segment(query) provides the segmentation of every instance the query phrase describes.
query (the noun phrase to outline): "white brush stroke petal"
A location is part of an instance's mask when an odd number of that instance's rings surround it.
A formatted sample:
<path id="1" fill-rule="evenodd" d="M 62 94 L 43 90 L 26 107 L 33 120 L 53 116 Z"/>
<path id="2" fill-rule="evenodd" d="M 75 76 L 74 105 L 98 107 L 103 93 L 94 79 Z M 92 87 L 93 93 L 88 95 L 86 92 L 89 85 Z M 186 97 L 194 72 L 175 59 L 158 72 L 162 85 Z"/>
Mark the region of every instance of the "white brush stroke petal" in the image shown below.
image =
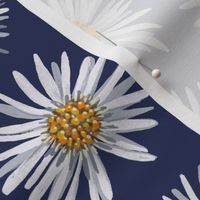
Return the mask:
<path id="1" fill-rule="evenodd" d="M 189 199 L 185 196 L 178 190 L 176 189 L 172 189 L 172 192 L 175 197 L 179 200 L 191 200 Z"/>
<path id="2" fill-rule="evenodd" d="M 165 200 L 173 200 L 171 199 L 170 198 L 166 196 L 162 196 L 162 199 Z"/>
<path id="3" fill-rule="evenodd" d="M 95 145 L 98 148 L 104 151 L 115 155 L 129 160 L 144 162 L 150 161 L 154 161 L 157 157 L 151 154 L 143 152 L 133 151 L 122 149 L 115 146 L 108 144 L 110 145 L 100 142 L 96 142 Z"/>
<path id="4" fill-rule="evenodd" d="M 131 118 L 136 117 L 143 114 L 153 110 L 155 108 L 153 107 L 148 107 L 144 108 L 138 108 L 126 110 L 119 110 L 109 113 L 112 115 L 107 118 L 106 117 L 106 121 L 110 122 L 112 121 L 116 121 L 124 119 L 128 119 Z"/>
<path id="5" fill-rule="evenodd" d="M 76 200 L 77 191 L 78 191 L 79 182 L 80 174 L 82 166 L 82 156 L 79 156 L 79 160 L 78 163 L 73 179 L 70 187 L 66 197 L 65 200 Z"/>
<path id="6" fill-rule="evenodd" d="M 91 147 L 90 150 L 94 158 L 99 173 L 96 174 L 96 176 L 102 191 L 105 197 L 110 200 L 111 198 L 112 200 L 113 196 L 112 187 L 109 179 L 105 168 L 100 158 L 99 157 L 98 153 L 96 153 Z"/>
<path id="7" fill-rule="evenodd" d="M 43 155 L 49 147 L 49 145 L 42 145 L 39 149 L 34 152 L 32 156 L 24 161 L 7 179 L 2 189 L 2 192 L 7 195 L 8 195 L 17 188 L 17 187 L 26 177 L 31 171 Z"/>
<path id="8" fill-rule="evenodd" d="M 57 165 L 58 162 L 60 158 L 60 156 L 64 156 L 61 151 L 59 153 L 53 161 L 45 174 L 41 180 L 38 184 L 34 189 L 29 197 L 29 200 L 32 200 L 41 199 L 42 197 L 48 189 L 53 181 L 63 168 L 63 163 L 62 163 L 59 165 Z"/>
<path id="9" fill-rule="evenodd" d="M 35 130 L 27 132 L 22 134 L 14 135 L 0 135 L 0 142 L 13 142 L 20 141 L 28 139 L 33 138 L 40 136 L 40 134 L 44 131 L 46 131 L 46 129 L 42 129 L 38 130 Z"/>
<path id="10" fill-rule="evenodd" d="M 190 184 L 184 175 L 180 175 L 180 178 L 183 186 L 189 198 L 193 200 L 199 200 L 193 190 Z"/>
<path id="11" fill-rule="evenodd" d="M 144 152 L 148 152 L 147 148 L 131 140 L 117 134 L 113 133 L 102 133 L 99 135 L 105 137 L 104 141 L 103 139 L 102 141 L 105 143 L 117 146 L 117 147 L 128 150 L 132 150 Z M 109 140 L 105 138 L 110 138 L 110 140 Z M 99 138 L 98 135 L 97 138 Z"/>
<path id="12" fill-rule="evenodd" d="M 7 174 L 8 173 L 16 169 L 19 165 L 23 163 L 23 161 L 30 157 L 34 151 L 35 151 L 37 147 L 34 148 L 29 150 L 16 156 L 12 159 L 5 163 L 0 169 L 0 178 Z"/>
<path id="13" fill-rule="evenodd" d="M 65 101 L 65 96 L 67 95 L 69 95 L 67 96 L 71 98 L 70 85 L 70 73 L 71 73 L 70 71 L 69 60 L 67 55 L 66 52 L 63 52 L 62 56 L 61 57 L 61 73 L 62 89 L 63 97 L 64 97 L 63 101 Z"/>
<path id="14" fill-rule="evenodd" d="M 20 73 L 16 71 L 13 71 L 13 75 L 16 82 L 20 88 L 26 95 L 29 98 L 35 103 L 41 106 L 46 108 L 48 107 L 52 108 L 56 108 L 56 106 L 50 102 L 52 101 L 46 97 L 42 94 L 27 80 L 25 76 L 24 76 Z"/>
<path id="15" fill-rule="evenodd" d="M 104 67 L 104 65 L 106 61 L 105 59 L 101 58 L 99 58 L 96 63 L 91 72 L 88 78 L 87 84 L 86 87 L 84 91 L 84 95 L 86 96 L 90 95 L 94 95 L 95 92 L 97 88 L 98 83 Z"/>
<path id="16" fill-rule="evenodd" d="M 132 77 L 130 77 L 126 79 L 117 85 L 109 95 L 105 102 L 106 103 L 112 101 L 114 99 L 116 99 L 122 96 L 123 95 L 134 85 L 135 81 Z"/>
<path id="17" fill-rule="evenodd" d="M 127 133 L 131 132 L 144 130 L 153 128 L 154 127 L 158 125 L 158 122 L 154 120 L 148 119 L 129 119 L 127 120 L 123 120 L 115 121 L 111 122 L 111 125 L 115 126 L 117 128 L 106 128 L 105 131 L 119 133 Z"/>
<path id="18" fill-rule="evenodd" d="M 40 119 L 44 117 L 40 116 L 37 116 L 23 112 L 19 110 L 12 106 L 4 104 L 0 104 L 0 113 L 5 114 L 5 115 L 10 116 L 15 118 L 26 119 Z"/>
<path id="19" fill-rule="evenodd" d="M 52 100 L 59 102 L 61 102 L 61 95 L 59 91 L 58 87 L 55 82 L 53 78 L 49 72 L 44 65 L 40 58 L 37 54 L 34 54 L 34 60 L 39 80 L 43 87 L 46 92 Z"/>
<path id="20" fill-rule="evenodd" d="M 48 115 L 52 113 L 48 111 L 43 109 L 38 109 L 24 104 L 15 100 L 14 100 L 11 98 L 5 95 L 1 94 L 0 95 L 0 100 L 1 100 L 10 105 L 18 109 L 23 112 L 34 115 L 41 116 Z"/>
<path id="21" fill-rule="evenodd" d="M 42 174 L 49 164 L 56 154 L 52 149 L 48 150 L 47 152 L 48 154 L 48 151 L 52 152 L 50 153 L 46 156 L 44 156 L 44 157 L 40 163 L 37 167 L 35 171 L 33 173 L 29 178 L 25 185 L 25 189 L 29 189 L 27 190 L 31 189 L 31 186 L 32 188 L 34 184 L 38 181 Z"/>
<path id="22" fill-rule="evenodd" d="M 54 185 L 53 185 L 50 193 L 48 198 L 51 199 L 59 199 L 60 194 L 62 193 L 62 189 L 64 188 L 66 179 L 67 179 L 68 173 L 70 173 L 70 162 L 74 162 L 73 161 L 73 160 L 71 161 L 71 152 L 68 152 L 64 161 L 63 161 L 64 163 L 63 168 L 61 172 L 58 176 L 58 178 L 54 181 Z"/>
<path id="23" fill-rule="evenodd" d="M 86 57 L 83 61 L 80 68 L 79 75 L 76 82 L 73 93 L 73 96 L 77 95 L 78 91 L 79 91 L 83 92 L 87 84 L 88 77 L 91 71 L 95 64 L 95 59 L 91 57 Z"/>
<path id="24" fill-rule="evenodd" d="M 30 140 L 19 145 L 2 153 L 0 153 L 0 161 L 6 160 L 7 159 L 11 157 L 25 152 L 33 148 L 41 145 L 42 143 L 41 139 L 39 136 L 38 138 Z"/>
<path id="25" fill-rule="evenodd" d="M 4 127 L 1 127 L 0 130 L 0 134 L 15 134 L 25 132 L 30 130 L 34 130 L 34 129 L 42 127 L 41 121 L 42 122 L 44 122 L 44 120 L 34 120 L 36 121 L 29 122 L 22 124 L 12 125 Z"/>
<path id="26" fill-rule="evenodd" d="M 127 107 L 140 102 L 144 99 L 148 97 L 148 94 L 143 90 L 142 90 L 129 94 L 122 96 L 107 103 L 103 104 L 107 109 L 111 110 L 119 108 Z"/>
<path id="27" fill-rule="evenodd" d="M 105 101 L 110 94 L 117 83 L 120 79 L 124 73 L 124 71 L 119 65 L 116 70 L 113 73 L 107 82 L 107 83 L 98 94 L 96 94 L 100 100 L 99 104 L 101 105 L 104 101 L 105 103 Z"/>

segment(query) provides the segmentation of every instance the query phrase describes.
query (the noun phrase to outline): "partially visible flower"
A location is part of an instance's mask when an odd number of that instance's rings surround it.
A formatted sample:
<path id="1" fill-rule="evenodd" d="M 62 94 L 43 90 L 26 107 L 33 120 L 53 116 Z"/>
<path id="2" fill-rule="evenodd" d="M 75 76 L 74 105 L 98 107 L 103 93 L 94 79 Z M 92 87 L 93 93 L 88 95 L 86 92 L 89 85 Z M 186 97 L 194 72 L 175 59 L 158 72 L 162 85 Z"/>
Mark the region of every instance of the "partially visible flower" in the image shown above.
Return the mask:
<path id="1" fill-rule="evenodd" d="M 184 175 L 180 175 L 181 182 L 185 190 L 186 194 L 184 194 L 178 190 L 177 189 L 173 189 L 171 190 L 172 194 L 177 198 L 175 199 L 182 200 L 199 200 L 200 197 L 198 198 L 191 186 L 189 182 L 185 176 Z M 200 164 L 198 167 L 198 180 L 200 183 Z M 166 196 L 163 196 L 162 199 L 165 200 L 172 200 L 172 199 Z"/>
<path id="2" fill-rule="evenodd" d="M 59 1 L 41 0 L 51 7 L 60 14 L 85 31 L 97 38 L 101 40 L 107 41 L 101 34 L 118 45 L 131 49 L 137 49 L 146 51 L 150 51 L 149 47 L 153 47 L 165 51 L 169 51 L 167 47 L 161 42 L 155 38 L 154 33 L 151 32 L 150 29 L 154 29 L 161 28 L 161 26 L 153 23 L 143 22 L 138 23 L 137 20 L 150 12 L 151 8 L 146 9 L 136 12 L 131 9 L 133 2 L 132 0 L 114 0 L 110 1 L 104 0 L 61 0 Z"/>
<path id="3" fill-rule="evenodd" d="M 196 7 L 200 7 L 200 0 L 189 0 L 189 1 L 185 3 L 180 6 L 180 9 L 191 9 Z M 195 27 L 200 27 L 200 19 L 198 19 L 194 24 Z"/>
<path id="4" fill-rule="evenodd" d="M 6 5 L 4 4 L 6 3 L 1 0 L 0 3 L 0 21 L 3 21 L 9 18 L 6 14 L 9 10 L 9 8 L 3 6 Z M 3 30 L 7 28 L 7 26 L 5 25 L 0 24 L 0 38 L 3 38 L 9 36 L 9 33 L 8 33 Z M 7 54 L 10 52 L 4 49 L 0 48 L 0 53 Z"/>
<path id="5" fill-rule="evenodd" d="M 149 153 L 146 148 L 120 135 L 124 133 L 133 132 L 152 128 L 157 125 L 156 121 L 149 119 L 131 119 L 153 109 L 152 107 L 142 108 L 128 108 L 133 105 L 140 102 L 148 96 L 146 92 L 142 90 L 129 94 L 125 94 L 134 85 L 134 80 L 130 77 L 118 83 L 125 71 L 119 66 L 113 73 L 101 87 L 97 89 L 102 72 L 104 68 L 105 59 L 98 59 L 96 63 L 92 57 L 87 57 L 83 62 L 73 91 L 71 93 L 71 85 L 70 81 L 71 77 L 69 61 L 66 53 L 64 52 L 61 59 L 61 71 L 56 63 L 52 63 L 52 67 L 53 77 L 43 64 L 38 55 L 34 55 L 35 64 L 38 77 L 48 97 L 45 96 L 40 92 L 20 73 L 16 71 L 12 72 L 18 85 L 28 98 L 43 108 L 41 109 L 26 105 L 0 93 L 0 99 L 7 104 L 0 104 L 0 112 L 13 117 L 27 119 L 31 121 L 29 122 L 0 128 L 0 142 L 26 141 L 15 147 L 0 154 L 0 161 L 13 157 L 0 170 L 0 177 L 12 172 L 7 179 L 2 190 L 4 194 L 9 195 L 29 175 L 30 175 L 25 185 L 26 190 L 35 187 L 29 198 L 31 200 L 41 199 L 52 184 L 49 200 L 60 199 L 63 195 L 65 190 L 70 186 L 65 200 L 75 200 L 79 182 L 79 177 L 82 167 L 88 180 L 90 191 L 91 200 L 99 200 L 100 198 L 110 200 L 113 198 L 112 188 L 104 166 L 98 154 L 97 149 L 119 156 L 126 159 L 138 161 L 153 161 L 157 158 Z"/>

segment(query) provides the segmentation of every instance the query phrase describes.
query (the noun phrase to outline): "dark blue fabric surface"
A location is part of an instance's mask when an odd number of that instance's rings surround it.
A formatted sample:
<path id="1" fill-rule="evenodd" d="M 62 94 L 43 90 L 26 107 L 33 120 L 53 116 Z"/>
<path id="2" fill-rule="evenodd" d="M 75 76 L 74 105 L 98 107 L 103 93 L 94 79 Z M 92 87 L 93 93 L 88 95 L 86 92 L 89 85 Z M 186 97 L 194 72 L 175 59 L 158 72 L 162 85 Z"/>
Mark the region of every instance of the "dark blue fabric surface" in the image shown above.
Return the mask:
<path id="1" fill-rule="evenodd" d="M 157 127 L 150 130 L 128 134 L 127 137 L 147 147 L 150 152 L 158 156 L 158 159 L 154 162 L 143 163 L 130 161 L 102 152 L 100 152 L 101 157 L 105 165 L 113 187 L 114 196 L 114 200 L 160 200 L 163 193 L 170 196 L 170 189 L 174 187 L 182 188 L 179 178 L 179 174 L 183 173 L 187 176 L 198 196 L 199 186 L 197 176 L 197 167 L 200 162 L 199 150 L 200 148 L 200 138 L 197 134 L 190 130 L 162 108 L 154 101 L 149 98 L 136 106 L 142 107 L 147 106 L 154 106 L 156 109 L 139 117 L 156 119 L 159 123 Z M 10 10 L 10 19 L 5 22 L 11 35 L 7 38 L 0 41 L 1 47 L 11 50 L 9 55 L 0 55 L 0 92 L 20 101 L 32 105 L 31 101 L 27 99 L 17 86 L 12 75 L 12 71 L 15 70 L 22 72 L 34 85 L 42 91 L 41 85 L 38 83 L 33 60 L 33 53 L 38 53 L 48 68 L 52 61 L 60 62 L 61 52 L 66 51 L 68 54 L 72 69 L 72 83 L 74 85 L 79 69 L 80 64 L 84 57 L 91 54 L 86 52 L 65 38 L 45 23 L 25 9 L 15 1 L 10 0 L 6 2 Z M 0 200 L 24 200 L 28 199 L 30 191 L 26 191 L 22 183 L 11 195 L 5 196 L 0 191 Z M 87 181 L 83 174 L 81 176 L 77 200 L 89 200 L 89 193 Z M 16 119 L 0 114 L 0 120 L 1 126 L 23 122 L 22 120 Z M 102 84 L 116 66 L 116 64 L 108 61 L 101 80 Z M 0 153 L 16 144 L 16 143 L 0 143 Z M 0 179 L 0 188 L 2 188 L 7 176 Z M 131 90 L 135 90 L 140 87 L 136 85 Z M 1 162 L 1 166 L 6 162 Z M 43 199 L 47 199 L 47 194 Z"/>

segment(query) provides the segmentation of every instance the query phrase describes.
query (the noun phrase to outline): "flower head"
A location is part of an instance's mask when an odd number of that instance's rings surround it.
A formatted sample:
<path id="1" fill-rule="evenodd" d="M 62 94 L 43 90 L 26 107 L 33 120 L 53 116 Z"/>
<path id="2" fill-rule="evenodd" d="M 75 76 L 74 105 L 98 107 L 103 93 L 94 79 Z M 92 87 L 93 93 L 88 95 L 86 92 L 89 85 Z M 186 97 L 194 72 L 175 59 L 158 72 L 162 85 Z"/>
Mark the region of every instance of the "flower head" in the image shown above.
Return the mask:
<path id="1" fill-rule="evenodd" d="M 165 51 L 169 51 L 167 47 L 161 42 L 155 38 L 154 34 L 148 29 L 157 29 L 161 27 L 160 25 L 152 23 L 141 22 L 139 23 L 136 21 L 150 12 L 152 8 L 148 8 L 137 12 L 135 12 L 131 9 L 133 2 L 132 0 L 114 0 L 110 1 L 102 0 L 93 0 L 92 2 L 89 0 L 65 0 L 57 1 L 41 0 L 56 11 L 61 15 L 66 18 L 70 21 L 89 34 L 105 42 L 109 42 L 108 39 L 116 44 L 132 50 L 135 49 L 150 51 L 150 47 L 154 47 L 161 50 Z"/>
<path id="2" fill-rule="evenodd" d="M 61 59 L 61 71 L 56 63 L 52 63 L 52 76 L 40 59 L 38 55 L 34 55 L 35 64 L 38 77 L 48 97 L 45 96 L 40 92 L 20 73 L 16 71 L 12 72 L 18 85 L 30 100 L 44 108 L 40 109 L 26 105 L 0 93 L 0 99 L 7 104 L 0 104 L 0 111 L 5 114 L 17 118 L 21 118 L 30 120 L 29 122 L 0 128 L 0 142 L 26 141 L 15 147 L 0 154 L 0 161 L 5 160 L 13 156 L 16 156 L 8 161 L 0 170 L 0 178 L 12 170 L 3 187 L 3 193 L 8 195 L 28 176 L 28 180 L 25 185 L 25 189 L 30 189 L 39 181 L 30 195 L 30 200 L 41 199 L 44 194 L 53 183 L 51 191 L 49 195 L 49 199 L 58 199 L 62 197 L 72 178 L 72 181 L 66 199 L 69 200 L 74 200 L 76 197 L 80 173 L 83 165 L 84 172 L 89 182 L 91 199 L 99 199 L 99 196 L 111 200 L 113 195 L 110 182 L 103 164 L 99 157 L 97 149 L 131 160 L 142 161 L 154 161 L 156 157 L 148 153 L 148 149 L 118 134 L 148 129 L 157 125 L 156 121 L 149 119 L 131 119 L 152 109 L 153 107 L 128 109 L 132 105 L 140 102 L 148 96 L 145 91 L 141 90 L 130 94 L 125 94 L 134 83 L 134 80 L 130 77 L 119 83 L 118 83 L 125 71 L 119 66 L 108 79 L 99 89 L 97 88 L 105 63 L 105 59 L 99 58 L 96 63 L 92 57 L 85 58 L 81 65 L 79 75 L 72 93 L 71 91 L 70 76 L 70 67 L 68 58 L 66 53 L 64 52 Z M 32 172 L 33 167 L 37 168 Z"/>
<path id="3" fill-rule="evenodd" d="M 177 189 L 173 189 L 171 190 L 174 196 L 179 200 L 186 200 L 188 199 L 193 200 L 197 200 L 199 199 L 196 195 L 189 182 L 185 176 L 181 174 L 180 176 L 181 182 L 185 190 L 186 194 L 186 195 L 182 193 L 178 190 Z M 200 183 L 200 164 L 198 167 L 198 177 Z M 172 200 L 172 199 L 166 196 L 162 196 L 163 200 Z"/>

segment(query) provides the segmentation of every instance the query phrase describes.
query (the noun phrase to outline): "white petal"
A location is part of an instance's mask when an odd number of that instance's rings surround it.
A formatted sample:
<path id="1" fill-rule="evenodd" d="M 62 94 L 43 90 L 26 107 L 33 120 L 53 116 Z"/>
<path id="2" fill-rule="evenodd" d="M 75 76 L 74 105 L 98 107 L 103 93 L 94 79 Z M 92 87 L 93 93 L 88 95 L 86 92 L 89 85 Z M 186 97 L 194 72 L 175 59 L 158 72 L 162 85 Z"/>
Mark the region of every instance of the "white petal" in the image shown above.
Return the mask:
<path id="1" fill-rule="evenodd" d="M 106 131 L 110 131 L 116 133 L 124 133 L 138 131 L 149 129 L 154 127 L 158 125 L 158 122 L 154 120 L 148 119 L 130 119 L 126 120 L 122 120 L 116 121 L 111 122 L 111 124 L 118 128 L 106 128 L 105 132 Z"/>
<path id="2" fill-rule="evenodd" d="M 148 153 L 143 152 L 133 151 L 129 150 L 121 149 L 117 147 L 106 144 L 104 143 L 98 142 L 94 145 L 98 148 L 106 152 L 111 153 L 117 156 L 130 160 L 138 161 L 143 162 L 150 161 L 154 161 L 157 157 Z"/>
<path id="3" fill-rule="evenodd" d="M 0 134 L 4 134 L 8 135 L 11 134 L 15 134 L 25 132 L 38 128 L 42 127 L 41 121 L 42 122 L 44 122 L 44 120 L 34 120 L 36 121 L 28 122 L 27 122 L 23 124 L 12 125 L 4 127 L 1 127 L 0 130 Z"/>
<path id="4" fill-rule="evenodd" d="M 48 155 L 46 156 L 44 156 L 44 157 L 40 163 L 37 167 L 35 171 L 33 173 L 28 180 L 25 185 L 25 189 L 31 189 L 32 186 L 37 182 L 44 171 L 47 167 L 48 165 L 54 157 L 56 153 L 55 154 L 54 150 L 51 149 L 47 151 Z"/>
<path id="5" fill-rule="evenodd" d="M 113 197 L 112 187 L 109 179 L 105 168 L 101 160 L 96 152 L 90 148 L 90 150 L 94 158 L 99 173 L 96 174 L 96 176 L 98 180 L 99 184 L 104 195 L 107 199 L 111 200 Z"/>
<path id="6" fill-rule="evenodd" d="M 30 149 L 30 150 L 25 152 L 18 155 L 12 159 L 10 160 L 0 168 L 0 178 L 2 177 L 11 171 L 15 170 L 19 165 L 23 163 L 23 161 L 30 157 L 32 154 L 38 147 L 34 147 L 36 148 Z"/>
<path id="7" fill-rule="evenodd" d="M 37 54 L 34 54 L 34 61 L 36 66 L 36 70 L 38 75 L 39 80 L 46 92 L 52 100 L 59 102 L 61 102 L 61 95 L 57 86 L 53 78 L 49 72 L 46 68 Z"/>
<path id="8" fill-rule="evenodd" d="M 91 163 L 89 155 L 86 152 L 86 158 L 83 159 L 83 167 L 86 178 L 87 177 L 89 185 L 89 189 L 90 195 L 91 200 L 100 200 L 98 188 L 97 189 L 96 181 L 94 177 L 94 173 L 96 173 L 93 167 L 92 168 L 92 163 Z"/>
<path id="9" fill-rule="evenodd" d="M 57 85 L 60 92 L 61 96 L 63 96 L 62 91 L 62 85 L 61 76 L 61 72 L 58 65 L 56 64 L 58 63 L 52 62 L 51 64 L 52 74 L 53 72 L 53 77 L 55 81 L 55 82 Z"/>
<path id="10" fill-rule="evenodd" d="M 18 85 L 21 89 L 27 96 L 29 98 L 35 103 L 46 108 L 48 107 L 52 108 L 56 108 L 56 106 L 50 102 L 52 101 L 46 97 L 37 90 L 24 76 L 20 73 L 14 70 L 13 75 Z"/>
<path id="11" fill-rule="evenodd" d="M 123 95 L 132 87 L 135 82 L 135 80 L 131 77 L 130 77 L 126 79 L 117 85 L 109 95 L 107 99 L 106 98 L 106 102 L 112 101 L 113 100 L 117 98 L 122 96 Z"/>
<path id="12" fill-rule="evenodd" d="M 0 8 L 0 15 L 5 13 L 9 11 L 9 8 Z"/>
<path id="13" fill-rule="evenodd" d="M 115 145 L 120 148 L 128 150 L 132 150 L 144 152 L 148 152 L 148 150 L 143 146 L 131 140 L 117 134 L 113 133 L 102 133 L 98 136 L 102 136 L 106 138 L 102 141 L 108 144 Z M 106 139 L 107 137 L 111 139 L 110 140 Z"/>
<path id="14" fill-rule="evenodd" d="M 190 184 L 184 175 L 180 175 L 181 181 L 186 192 L 189 198 L 193 200 L 199 200 L 193 190 Z"/>
<path id="15" fill-rule="evenodd" d="M 30 140 L 19 145 L 2 153 L 0 155 L 0 161 L 6 160 L 7 159 L 13 156 L 20 154 L 29 150 L 33 148 L 42 144 L 41 138 L 39 136 L 38 138 Z"/>
<path id="16" fill-rule="evenodd" d="M 110 117 L 106 118 L 106 121 L 110 121 L 108 122 L 115 121 L 125 119 L 127 119 L 135 117 L 148 112 L 154 109 L 153 107 L 148 107 L 144 108 L 138 108 L 126 110 L 118 110 L 110 113 L 111 115 Z"/>
<path id="17" fill-rule="evenodd" d="M 61 151 L 59 153 L 53 161 L 43 177 L 36 187 L 34 189 L 31 194 L 29 198 L 29 200 L 32 200 L 41 199 L 42 197 L 48 189 L 53 181 L 63 168 L 63 163 L 62 163 L 58 165 L 57 164 L 60 158 L 64 156 Z"/>
<path id="18" fill-rule="evenodd" d="M 60 194 L 60 199 L 61 199 L 64 193 L 70 182 L 72 177 L 73 177 L 75 169 L 76 165 L 77 167 L 77 162 L 79 157 L 79 153 L 75 153 L 77 154 L 73 155 L 73 157 L 71 157 L 70 168 L 70 170 L 65 181 L 64 187 L 62 188 L 62 192 Z M 55 185 L 58 180 L 58 178 L 56 178 L 56 180 L 54 181 Z M 53 185 L 52 188 L 54 185 L 53 183 Z"/>
<path id="19" fill-rule="evenodd" d="M 165 196 L 162 196 L 162 199 L 165 200 L 173 200 Z"/>
<path id="20" fill-rule="evenodd" d="M 12 106 L 4 104 L 0 104 L 0 113 L 2 113 L 9 116 L 16 118 L 25 119 L 40 119 L 41 117 L 42 116 L 38 116 L 26 113 L 19 110 Z"/>
<path id="21" fill-rule="evenodd" d="M 91 57 L 86 57 L 83 61 L 80 68 L 78 79 L 77 79 L 73 93 L 73 96 L 77 94 L 78 90 L 79 91 L 83 92 L 86 86 L 89 74 L 90 74 L 92 67 L 94 67 L 95 63 L 95 59 Z"/>
<path id="22" fill-rule="evenodd" d="M 34 152 L 32 156 L 24 161 L 7 179 L 2 189 L 2 192 L 7 195 L 8 195 L 17 188 L 17 187 L 26 177 L 31 171 L 43 155 L 45 153 L 49 146 L 47 145 L 42 145 L 41 149 L 40 147 L 36 152 Z"/>
<path id="23" fill-rule="evenodd" d="M 172 189 L 172 192 L 175 197 L 179 200 L 191 200 L 189 199 L 183 195 L 180 191 L 176 189 Z"/>
<path id="24" fill-rule="evenodd" d="M 97 95 L 100 99 L 100 103 L 99 101 L 100 104 L 104 103 L 107 98 L 110 94 L 117 83 L 120 79 L 124 73 L 124 71 L 119 65 L 116 70 L 113 73 L 110 78 L 106 83 L 106 84 L 99 93 L 95 94 L 96 97 Z"/>
<path id="25" fill-rule="evenodd" d="M 59 199 L 59 197 L 65 184 L 66 179 L 70 170 L 71 152 L 70 150 L 66 156 L 65 160 L 63 161 L 64 163 L 63 168 L 61 172 L 58 176 L 56 180 L 54 181 L 54 185 L 53 185 L 50 193 L 48 199 Z"/>
<path id="26" fill-rule="evenodd" d="M 108 31 L 112 31 L 111 30 L 113 31 L 121 28 L 131 23 L 135 20 L 141 17 L 151 11 L 151 8 L 147 8 L 149 9 L 142 10 L 133 14 L 126 18 L 124 20 L 112 27 L 113 28 Z"/>
<path id="27" fill-rule="evenodd" d="M 70 69 L 69 60 L 67 55 L 66 52 L 63 52 L 61 60 L 61 74 L 62 84 L 62 88 L 63 96 L 65 97 L 67 94 L 70 98 L 71 95 L 70 88 Z"/>
<path id="28" fill-rule="evenodd" d="M 148 94 L 143 90 L 142 90 L 129 94 L 125 95 L 113 100 L 112 101 L 105 104 L 103 106 L 107 107 L 107 109 L 112 110 L 112 109 L 121 108 L 133 105 L 134 104 L 141 102 L 142 100 L 148 97 Z"/>
<path id="29" fill-rule="evenodd" d="M 38 109 L 24 104 L 20 102 L 14 100 L 9 97 L 5 96 L 7 95 L 0 94 L 0 100 L 1 100 L 10 105 L 11 105 L 16 108 L 23 112 L 34 115 L 35 115 L 39 116 L 48 115 L 52 113 L 48 111 L 43 109 Z"/>
<path id="30" fill-rule="evenodd" d="M 195 0 L 192 0 L 188 1 L 188 2 L 181 5 L 180 8 L 181 9 L 191 9 L 195 7 L 199 6 L 199 2 Z"/>
<path id="31" fill-rule="evenodd" d="M 39 129 L 41 130 L 35 130 L 21 134 L 15 135 L 0 135 L 0 142 L 10 142 L 19 141 L 32 138 L 40 136 L 40 134 L 44 131 L 46 130 L 44 128 L 43 130 Z"/>
<path id="32" fill-rule="evenodd" d="M 78 164 L 76 170 L 76 171 L 73 178 L 72 182 L 67 195 L 65 199 L 66 200 L 76 200 L 76 197 L 79 183 L 79 179 L 82 166 L 82 158 L 80 155 Z"/>
<path id="33" fill-rule="evenodd" d="M 88 78 L 87 84 L 85 90 L 84 89 L 84 94 L 85 96 L 90 95 L 94 95 L 95 92 L 101 75 L 103 70 L 104 66 L 106 60 L 102 58 L 99 58 L 92 70 Z"/>

